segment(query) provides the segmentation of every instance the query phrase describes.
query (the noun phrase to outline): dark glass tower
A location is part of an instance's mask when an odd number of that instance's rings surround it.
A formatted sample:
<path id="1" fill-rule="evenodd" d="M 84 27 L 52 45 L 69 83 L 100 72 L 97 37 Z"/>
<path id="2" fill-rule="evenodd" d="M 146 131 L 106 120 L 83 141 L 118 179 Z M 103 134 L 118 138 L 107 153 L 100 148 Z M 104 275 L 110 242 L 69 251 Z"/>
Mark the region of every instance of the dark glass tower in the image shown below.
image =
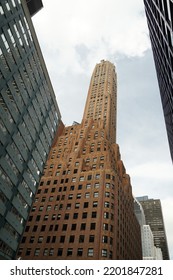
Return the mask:
<path id="1" fill-rule="evenodd" d="M 160 91 L 161 98 L 164 114 L 170 149 L 172 159 L 173 161 L 173 0 L 144 0 L 145 9 L 146 13 L 149 30 L 151 42 L 155 64 L 158 80 Z"/>
<path id="2" fill-rule="evenodd" d="M 13 259 L 26 223 L 28 216 L 48 154 L 56 131 L 61 118 L 53 90 L 39 46 L 31 20 L 31 16 L 27 6 L 26 1 L 14 0 L 5 1 L 1 0 L 0 3 L 0 259 Z"/>
<path id="3" fill-rule="evenodd" d="M 169 260 L 169 254 L 167 242 L 166 233 L 165 229 L 161 203 L 159 199 L 148 199 L 147 195 L 143 197 L 138 197 L 137 199 L 140 203 L 142 206 L 146 220 L 146 224 L 149 225 L 152 231 L 154 238 L 154 244 L 158 249 L 158 247 L 161 248 L 164 261 L 165 260 Z"/>

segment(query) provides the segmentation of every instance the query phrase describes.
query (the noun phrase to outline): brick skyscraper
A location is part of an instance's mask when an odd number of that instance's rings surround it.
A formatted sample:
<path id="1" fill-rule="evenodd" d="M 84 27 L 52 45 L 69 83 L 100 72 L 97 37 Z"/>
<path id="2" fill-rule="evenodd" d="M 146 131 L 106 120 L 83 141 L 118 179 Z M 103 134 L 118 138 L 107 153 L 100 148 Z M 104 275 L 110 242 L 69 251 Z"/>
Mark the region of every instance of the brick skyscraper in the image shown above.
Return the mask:
<path id="1" fill-rule="evenodd" d="M 64 128 L 61 134 L 53 144 L 42 179 L 33 206 L 18 252 L 18 257 L 25 259 L 124 259 L 142 259 L 140 227 L 134 213 L 132 190 L 129 176 L 126 173 L 125 168 L 121 160 L 118 146 L 116 143 L 116 113 L 117 85 L 115 67 L 112 63 L 103 60 L 95 68 L 91 80 L 82 122 L 83 123 Z"/>

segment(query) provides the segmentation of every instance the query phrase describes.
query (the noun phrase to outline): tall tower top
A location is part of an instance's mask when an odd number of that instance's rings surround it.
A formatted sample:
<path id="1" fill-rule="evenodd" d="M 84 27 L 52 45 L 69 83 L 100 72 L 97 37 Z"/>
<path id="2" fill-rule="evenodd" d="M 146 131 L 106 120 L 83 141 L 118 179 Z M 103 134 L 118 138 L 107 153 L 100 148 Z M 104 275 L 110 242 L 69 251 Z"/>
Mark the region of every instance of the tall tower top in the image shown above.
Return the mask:
<path id="1" fill-rule="evenodd" d="M 101 62 L 95 66 L 91 79 L 87 98 L 83 117 L 83 121 L 88 120 L 100 120 L 104 127 L 107 132 L 107 136 L 112 143 L 116 143 L 116 122 L 117 100 L 117 77 L 114 64 L 108 61 L 101 60 Z"/>

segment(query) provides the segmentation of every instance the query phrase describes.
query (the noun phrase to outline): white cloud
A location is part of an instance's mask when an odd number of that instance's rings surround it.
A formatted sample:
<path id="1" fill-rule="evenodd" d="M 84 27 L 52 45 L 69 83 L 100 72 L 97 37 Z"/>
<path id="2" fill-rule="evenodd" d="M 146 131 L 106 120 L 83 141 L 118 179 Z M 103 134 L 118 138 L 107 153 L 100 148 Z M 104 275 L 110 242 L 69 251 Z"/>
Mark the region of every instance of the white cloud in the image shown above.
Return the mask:
<path id="1" fill-rule="evenodd" d="M 146 49 L 150 46 L 147 34 L 147 26 L 143 11 L 143 5 L 142 1 L 134 0 L 128 0 L 124 5 L 124 1 L 116 0 L 87 0 L 89 1 L 80 0 L 68 1 L 50 0 L 43 1 L 44 7 L 41 12 L 33 18 L 35 27 L 41 43 L 46 54 L 54 53 L 54 59 L 52 56 L 48 58 L 47 62 L 51 69 L 56 67 L 54 66 L 56 55 L 60 66 L 64 71 L 73 66 L 73 71 L 83 71 L 82 67 L 77 58 L 76 45 L 85 45 L 89 50 L 88 56 L 83 58 L 86 62 L 87 65 L 93 68 L 93 65 L 101 59 L 117 53 L 124 54 L 128 56 L 142 55 Z"/>

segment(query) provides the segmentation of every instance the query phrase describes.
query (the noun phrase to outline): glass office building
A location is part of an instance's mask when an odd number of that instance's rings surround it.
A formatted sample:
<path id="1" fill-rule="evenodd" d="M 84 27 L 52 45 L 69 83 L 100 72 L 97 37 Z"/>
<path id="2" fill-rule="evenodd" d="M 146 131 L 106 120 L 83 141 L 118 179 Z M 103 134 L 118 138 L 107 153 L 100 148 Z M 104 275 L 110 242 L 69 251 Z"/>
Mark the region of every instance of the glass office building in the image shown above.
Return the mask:
<path id="1" fill-rule="evenodd" d="M 173 0 L 144 0 L 145 9 L 146 13 L 149 30 L 154 59 L 160 91 L 161 98 L 164 115 L 169 143 L 172 160 L 173 160 Z"/>
<path id="2" fill-rule="evenodd" d="M 46 160 L 61 118 L 56 99 L 38 42 L 31 19 L 31 15 L 25 0 L 0 0 L 0 259 L 14 259 L 27 219 L 39 182 Z"/>

